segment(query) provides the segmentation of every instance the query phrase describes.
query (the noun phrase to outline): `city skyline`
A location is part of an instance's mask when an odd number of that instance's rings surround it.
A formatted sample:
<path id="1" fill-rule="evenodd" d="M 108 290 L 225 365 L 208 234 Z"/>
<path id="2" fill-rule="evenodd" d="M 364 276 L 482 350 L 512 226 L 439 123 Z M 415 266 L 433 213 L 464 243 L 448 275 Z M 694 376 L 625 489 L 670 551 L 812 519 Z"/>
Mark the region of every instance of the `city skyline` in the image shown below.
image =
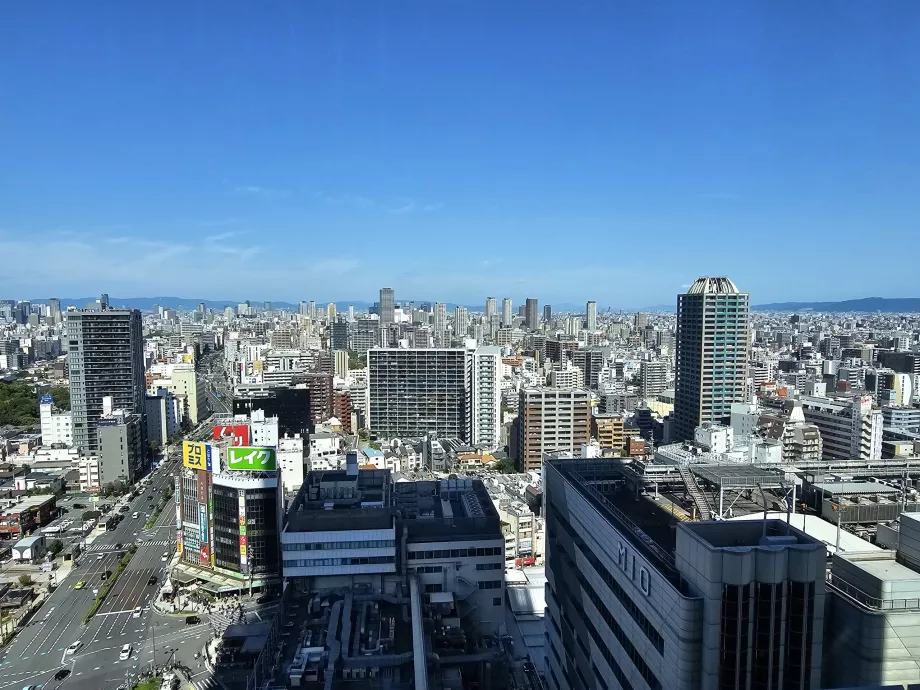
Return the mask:
<path id="1" fill-rule="evenodd" d="M 909 128 L 920 102 L 902 65 L 915 63 L 920 47 L 901 31 L 913 15 L 907 10 L 791 4 L 664 3 L 654 9 L 598 2 L 541 6 L 516 1 L 455 6 L 417 2 L 333 9 L 284 1 L 272 12 L 252 14 L 240 5 L 221 6 L 221 24 L 177 6 L 58 7 L 51 22 L 44 10 L 24 4 L 7 8 L 0 32 L 6 103 L 2 116 L 10 165 L 0 172 L 0 254 L 11 258 L 0 279 L 2 294 L 156 294 L 164 292 L 218 298 L 238 291 L 241 280 L 275 299 L 294 301 L 302 294 L 372 294 L 385 284 L 402 294 L 438 293 L 466 305 L 490 294 L 539 295 L 542 303 L 596 301 L 633 307 L 667 304 L 699 275 L 731 275 L 760 302 L 912 294 L 909 271 L 874 272 L 867 288 L 827 280 L 823 271 L 802 271 L 794 281 L 781 280 L 785 242 L 821 243 L 820 265 L 847 265 L 853 247 L 867 239 L 910 256 L 920 250 L 913 190 L 918 184 L 918 143 Z M 590 250 L 578 263 L 581 275 L 596 286 L 591 295 L 556 266 L 561 235 Z"/>

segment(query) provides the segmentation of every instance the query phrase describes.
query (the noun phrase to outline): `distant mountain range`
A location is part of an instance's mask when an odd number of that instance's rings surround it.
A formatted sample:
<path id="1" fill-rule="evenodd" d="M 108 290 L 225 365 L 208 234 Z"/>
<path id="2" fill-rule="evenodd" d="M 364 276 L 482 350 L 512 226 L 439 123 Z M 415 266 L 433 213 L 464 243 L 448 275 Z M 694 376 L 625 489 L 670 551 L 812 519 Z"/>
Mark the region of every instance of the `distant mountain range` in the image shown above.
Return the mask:
<path id="1" fill-rule="evenodd" d="M 920 298 L 889 298 L 871 297 L 867 298 L 830 302 L 788 302 L 753 305 L 753 309 L 759 311 L 785 311 L 792 312 L 809 311 L 832 312 L 884 312 L 889 313 L 920 312 Z M 109 298 L 110 304 L 115 307 L 136 308 L 150 313 L 155 305 L 172 309 L 193 310 L 202 302 L 206 308 L 218 310 L 239 304 L 239 300 L 212 300 L 164 296 L 156 297 Z M 337 311 L 344 312 L 352 305 L 357 312 L 366 312 L 374 303 L 360 300 L 351 301 L 340 300 L 335 302 Z M 82 307 L 95 302 L 99 297 L 60 298 L 63 309 L 69 306 Z M 584 306 L 569 303 L 551 304 L 553 312 L 584 312 Z M 611 309 L 611 311 L 675 311 L 675 305 L 658 305 L 637 310 L 621 309 Z M 298 304 L 281 301 L 271 301 L 272 308 L 293 311 L 299 308 Z M 450 312 L 457 306 L 465 306 L 471 311 L 484 311 L 484 304 L 457 305 L 448 302 L 446 306 Z M 430 300 L 398 300 L 399 305 L 411 302 L 417 305 L 434 302 Z M 253 306 L 260 307 L 265 302 L 249 300 Z M 35 303 L 46 303 L 47 297 L 31 300 Z M 602 313 L 608 310 L 600 305 L 598 311 Z M 317 306 L 325 307 L 327 303 L 317 302 Z M 542 303 L 539 310 L 542 316 Z"/>
<path id="2" fill-rule="evenodd" d="M 752 309 L 763 311 L 787 311 L 791 312 L 808 311 L 831 312 L 862 312 L 871 313 L 876 312 L 895 313 L 920 312 L 920 298 L 890 298 L 870 297 L 865 298 L 831 302 L 789 302 L 755 305 Z"/>

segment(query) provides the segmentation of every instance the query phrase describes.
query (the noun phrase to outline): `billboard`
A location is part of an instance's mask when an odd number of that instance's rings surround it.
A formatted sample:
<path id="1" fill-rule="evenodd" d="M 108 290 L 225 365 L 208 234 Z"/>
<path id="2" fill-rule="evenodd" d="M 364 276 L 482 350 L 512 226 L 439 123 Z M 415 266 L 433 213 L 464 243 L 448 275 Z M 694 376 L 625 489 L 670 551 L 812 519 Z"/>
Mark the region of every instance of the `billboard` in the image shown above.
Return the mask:
<path id="1" fill-rule="evenodd" d="M 228 448 L 227 457 L 227 470 L 262 471 L 273 471 L 277 469 L 276 452 L 274 448 L 266 448 L 246 446 L 247 447 L 234 447 Z"/>
<path id="2" fill-rule="evenodd" d="M 250 429 L 248 425 L 228 425 L 224 426 L 218 425 L 213 427 L 213 440 L 231 439 L 231 446 L 240 447 L 248 446 L 250 443 Z"/>
<path id="3" fill-rule="evenodd" d="M 210 444 L 195 442 L 183 441 L 183 465 L 190 468 L 200 470 L 212 471 L 212 448 Z"/>
<path id="4" fill-rule="evenodd" d="M 240 561 L 241 568 L 244 572 L 248 567 L 247 535 L 246 534 L 246 511 L 245 490 L 238 490 L 239 507 Z"/>
<path id="5" fill-rule="evenodd" d="M 181 554 L 183 551 L 183 534 L 181 529 L 177 531 L 177 553 Z"/>
<path id="6" fill-rule="evenodd" d="M 50 395 L 42 395 L 40 398 L 40 404 L 53 404 L 53 397 Z"/>
<path id="7" fill-rule="evenodd" d="M 207 565 L 210 563 L 210 553 L 207 545 L 200 545 L 200 563 Z"/>
<path id="8" fill-rule="evenodd" d="M 199 532 L 200 536 L 199 539 L 201 543 L 209 543 L 208 534 L 208 517 L 207 506 L 204 504 L 199 504 L 199 513 L 198 517 L 199 523 Z"/>
<path id="9" fill-rule="evenodd" d="M 197 474 L 197 501 L 200 503 L 208 503 L 208 488 L 209 484 L 208 480 L 209 476 L 207 472 L 203 471 L 199 471 Z"/>

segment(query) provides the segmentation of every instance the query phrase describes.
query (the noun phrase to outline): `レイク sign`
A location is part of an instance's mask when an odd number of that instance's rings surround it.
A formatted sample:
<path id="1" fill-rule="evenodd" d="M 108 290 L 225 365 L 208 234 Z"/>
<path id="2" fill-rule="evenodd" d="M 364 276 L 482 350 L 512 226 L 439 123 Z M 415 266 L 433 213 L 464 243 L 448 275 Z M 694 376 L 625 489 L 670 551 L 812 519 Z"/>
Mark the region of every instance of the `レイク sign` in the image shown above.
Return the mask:
<path id="1" fill-rule="evenodd" d="M 273 471 L 277 469 L 276 452 L 274 448 L 246 447 L 231 447 L 227 449 L 228 469 L 233 470 L 262 471 Z"/>
<path id="2" fill-rule="evenodd" d="M 625 544 L 618 541 L 617 564 L 625 574 L 629 576 L 646 597 L 650 594 L 650 574 L 647 568 L 641 565 L 637 566 L 635 554 L 630 554 Z"/>

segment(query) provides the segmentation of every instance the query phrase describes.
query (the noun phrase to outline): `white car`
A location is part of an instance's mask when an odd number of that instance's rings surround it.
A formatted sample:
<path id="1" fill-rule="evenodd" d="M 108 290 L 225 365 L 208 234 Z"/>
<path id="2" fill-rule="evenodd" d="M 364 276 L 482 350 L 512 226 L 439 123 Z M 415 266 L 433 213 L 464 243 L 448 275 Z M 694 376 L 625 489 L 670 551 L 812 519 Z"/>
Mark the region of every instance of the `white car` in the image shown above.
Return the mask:
<path id="1" fill-rule="evenodd" d="M 105 555 L 100 553 L 100 554 L 97 555 L 96 559 L 97 561 L 102 560 L 105 558 Z"/>
<path id="2" fill-rule="evenodd" d="M 133 649 L 131 644 L 125 644 L 121 649 L 119 657 L 120 660 L 125 660 L 129 659 Z"/>
<path id="3" fill-rule="evenodd" d="M 67 647 L 66 651 L 66 655 L 71 655 L 75 653 L 82 645 L 82 644 L 79 640 L 74 642 L 69 646 Z"/>
<path id="4" fill-rule="evenodd" d="M 134 610 L 132 614 L 132 618 L 139 618 L 141 615 L 142 610 L 140 606 L 139 606 L 134 609 Z"/>
<path id="5" fill-rule="evenodd" d="M 161 560 L 162 562 L 166 562 L 169 558 L 168 553 L 164 552 L 165 553 L 161 556 Z"/>
<path id="6" fill-rule="evenodd" d="M 139 516 L 139 512 L 134 512 L 132 516 L 133 519 L 137 519 Z"/>

